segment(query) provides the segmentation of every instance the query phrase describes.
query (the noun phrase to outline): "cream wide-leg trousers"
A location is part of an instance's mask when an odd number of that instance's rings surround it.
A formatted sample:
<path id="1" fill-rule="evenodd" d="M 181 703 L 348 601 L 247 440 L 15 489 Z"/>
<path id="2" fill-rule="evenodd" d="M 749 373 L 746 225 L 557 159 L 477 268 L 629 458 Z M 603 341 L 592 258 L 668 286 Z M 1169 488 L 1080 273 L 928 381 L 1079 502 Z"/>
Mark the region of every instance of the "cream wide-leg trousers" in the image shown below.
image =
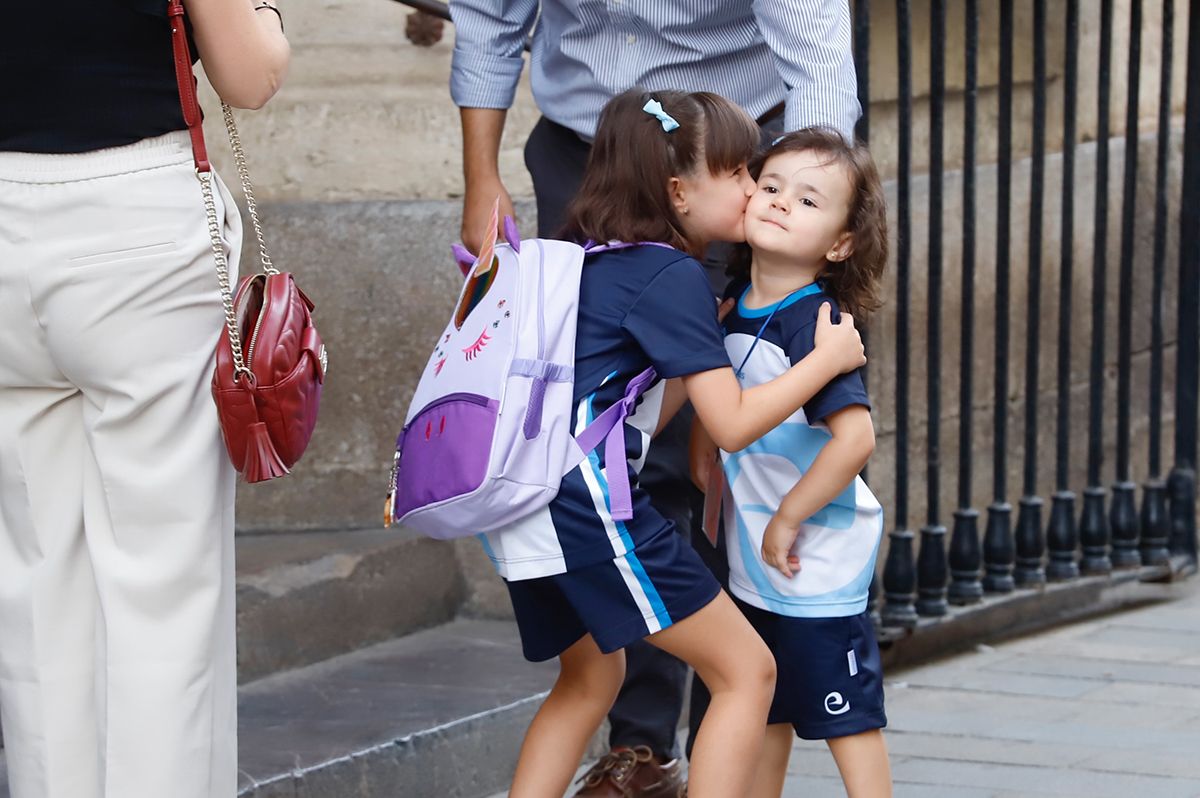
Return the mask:
<path id="1" fill-rule="evenodd" d="M 233 556 L 234 473 L 226 458 L 209 389 L 215 344 L 224 320 L 203 203 L 186 133 L 175 133 L 119 148 L 69 155 L 0 153 L 0 710 L 12 798 L 232 798 L 236 791 L 236 703 Z M 223 185 L 216 201 L 234 266 L 242 231 L 234 204 Z"/>

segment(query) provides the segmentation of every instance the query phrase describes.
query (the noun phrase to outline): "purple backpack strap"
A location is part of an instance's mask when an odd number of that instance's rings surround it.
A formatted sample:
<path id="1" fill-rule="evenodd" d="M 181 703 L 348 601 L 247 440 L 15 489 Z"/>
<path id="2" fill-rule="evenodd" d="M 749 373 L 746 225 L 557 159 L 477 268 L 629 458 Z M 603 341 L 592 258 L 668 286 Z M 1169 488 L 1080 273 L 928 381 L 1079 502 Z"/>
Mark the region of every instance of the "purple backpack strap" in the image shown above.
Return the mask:
<path id="1" fill-rule="evenodd" d="M 605 441 L 605 460 L 608 473 L 608 485 L 609 505 L 614 520 L 627 521 L 632 518 L 632 500 L 625 449 L 624 426 L 625 419 L 634 411 L 638 398 L 658 377 L 653 367 L 649 367 L 629 382 L 622 400 L 615 403 L 594 420 L 576 437 L 576 441 L 585 453 L 589 453 L 597 447 L 601 441 Z"/>
<path id="2" fill-rule="evenodd" d="M 617 250 L 639 246 L 655 246 L 670 249 L 675 249 L 667 244 L 660 242 L 645 241 L 639 242 L 627 242 L 613 241 L 603 244 L 599 244 L 590 240 L 584 244 L 585 255 L 589 255 L 607 251 Z"/>

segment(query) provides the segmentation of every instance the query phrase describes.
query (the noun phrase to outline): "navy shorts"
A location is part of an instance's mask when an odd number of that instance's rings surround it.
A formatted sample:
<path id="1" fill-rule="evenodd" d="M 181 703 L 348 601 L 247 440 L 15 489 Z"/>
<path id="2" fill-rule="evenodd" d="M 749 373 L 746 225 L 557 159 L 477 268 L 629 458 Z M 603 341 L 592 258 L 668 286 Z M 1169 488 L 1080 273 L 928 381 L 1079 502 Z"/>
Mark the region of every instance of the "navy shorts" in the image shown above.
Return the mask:
<path id="1" fill-rule="evenodd" d="M 868 613 L 853 616 L 829 618 L 801 618 L 778 615 L 749 605 L 739 600 L 737 604 L 774 654 L 777 666 L 777 684 L 767 723 L 791 723 L 799 737 L 810 740 L 823 740 L 852 735 L 886 727 L 881 659 L 872 621 Z"/>
<path id="2" fill-rule="evenodd" d="M 686 618 L 711 602 L 722 588 L 685 539 L 671 525 L 623 556 L 556 575 L 520 581 L 506 581 L 521 637 L 524 655 L 530 661 L 544 661 L 557 656 L 589 633 L 604 653 L 615 651 Z"/>

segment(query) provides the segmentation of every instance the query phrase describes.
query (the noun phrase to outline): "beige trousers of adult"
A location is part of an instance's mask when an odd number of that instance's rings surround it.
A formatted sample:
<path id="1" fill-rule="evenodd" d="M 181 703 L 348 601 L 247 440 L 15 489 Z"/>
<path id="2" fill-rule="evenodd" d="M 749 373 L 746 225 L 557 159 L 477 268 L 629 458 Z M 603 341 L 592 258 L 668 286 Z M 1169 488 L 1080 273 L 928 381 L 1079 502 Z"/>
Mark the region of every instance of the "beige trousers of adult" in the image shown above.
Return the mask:
<path id="1" fill-rule="evenodd" d="M 12 798 L 232 798 L 236 791 L 236 695 L 233 588 L 233 472 L 225 456 L 209 388 L 214 348 L 224 319 L 200 187 L 193 171 L 187 133 L 176 133 L 117 148 L 70 155 L 0 153 L 0 710 Z M 227 189 L 216 198 L 232 260 L 239 252 L 241 225 Z"/>

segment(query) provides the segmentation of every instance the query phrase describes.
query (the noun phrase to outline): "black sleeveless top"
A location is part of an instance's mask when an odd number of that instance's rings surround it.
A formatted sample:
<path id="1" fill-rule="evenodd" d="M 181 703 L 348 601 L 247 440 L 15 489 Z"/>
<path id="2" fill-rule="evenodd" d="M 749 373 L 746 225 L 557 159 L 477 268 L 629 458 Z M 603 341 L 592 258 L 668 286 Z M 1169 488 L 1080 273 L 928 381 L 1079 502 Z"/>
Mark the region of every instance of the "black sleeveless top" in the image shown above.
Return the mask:
<path id="1" fill-rule="evenodd" d="M 75 153 L 128 144 L 138 140 L 186 128 L 179 105 L 166 0 L 15 0 L 6 7 L 0 27 L 0 151 Z"/>

